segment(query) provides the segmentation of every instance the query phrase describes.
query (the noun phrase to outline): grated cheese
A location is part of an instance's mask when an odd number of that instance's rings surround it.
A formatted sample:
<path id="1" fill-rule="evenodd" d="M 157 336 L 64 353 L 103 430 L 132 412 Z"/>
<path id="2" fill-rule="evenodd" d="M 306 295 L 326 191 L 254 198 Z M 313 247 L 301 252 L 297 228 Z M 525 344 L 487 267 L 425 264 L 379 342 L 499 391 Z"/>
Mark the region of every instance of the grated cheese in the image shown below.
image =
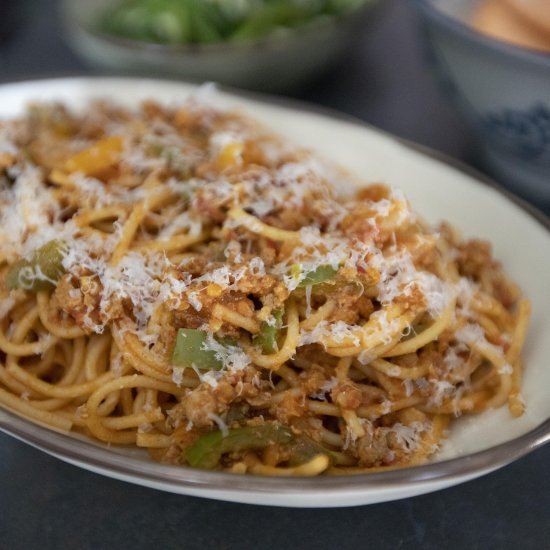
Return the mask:
<path id="1" fill-rule="evenodd" d="M 210 412 L 207 416 L 210 419 L 215 422 L 222 434 L 224 438 L 228 436 L 229 434 L 229 429 L 227 425 L 223 419 L 220 416 Z"/>
<path id="2" fill-rule="evenodd" d="M 193 291 L 195 292 L 189 292 L 187 295 L 188 300 L 191 305 L 197 312 L 201 310 L 203 306 L 201 302 L 197 291 Z"/>
<path id="3" fill-rule="evenodd" d="M 226 370 L 230 372 L 236 372 L 244 370 L 251 362 L 251 360 L 244 350 L 238 345 L 232 345 L 222 344 L 215 339 L 212 333 L 208 332 L 205 341 L 200 348 L 209 351 L 214 351 L 217 359 L 222 362 L 223 370 Z"/>
<path id="4" fill-rule="evenodd" d="M 430 430 L 431 428 L 431 421 L 420 422 L 416 421 L 409 425 L 405 425 L 401 423 L 394 424 L 391 428 L 387 428 L 387 431 L 395 434 L 398 443 L 405 453 L 411 453 L 417 449 L 421 442 L 422 434 Z"/>
<path id="5" fill-rule="evenodd" d="M 320 386 L 318 391 L 314 393 L 310 394 L 310 397 L 319 400 L 326 401 L 326 394 L 329 393 L 338 385 L 339 381 L 337 377 L 332 377 L 327 380 Z"/>
<path id="6" fill-rule="evenodd" d="M 181 386 L 183 382 L 183 368 L 179 367 L 172 366 L 172 380 L 176 386 L 181 387 Z"/>
<path id="7" fill-rule="evenodd" d="M 447 397 L 456 393 L 456 387 L 448 381 L 444 380 L 433 379 L 429 379 L 428 382 L 431 386 L 432 395 L 429 397 L 428 404 L 431 405 L 440 406 Z"/>

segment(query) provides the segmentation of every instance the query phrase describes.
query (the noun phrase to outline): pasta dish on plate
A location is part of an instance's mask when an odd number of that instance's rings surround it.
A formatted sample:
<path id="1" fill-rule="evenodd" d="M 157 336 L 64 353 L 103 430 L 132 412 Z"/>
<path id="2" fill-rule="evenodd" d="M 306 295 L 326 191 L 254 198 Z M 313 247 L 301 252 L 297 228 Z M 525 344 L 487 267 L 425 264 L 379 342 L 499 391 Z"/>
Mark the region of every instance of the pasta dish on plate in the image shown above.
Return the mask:
<path id="1" fill-rule="evenodd" d="M 504 273 L 485 240 L 465 240 L 446 222 L 433 229 L 413 211 L 401 191 L 379 182 L 358 186 L 348 173 L 271 133 L 242 113 L 220 110 L 201 91 L 177 106 L 148 101 L 133 110 L 101 100 L 75 112 L 60 104 L 33 104 L 22 117 L 0 122 L 0 407 L 58 431 L 79 433 L 108 444 L 141 446 L 161 463 L 264 475 L 307 475 L 367 472 L 421 464 L 437 452 L 454 417 L 507 405 L 512 416 L 522 415 L 525 406 L 520 393 L 523 364 L 520 358 L 530 312 L 529 303 Z"/>

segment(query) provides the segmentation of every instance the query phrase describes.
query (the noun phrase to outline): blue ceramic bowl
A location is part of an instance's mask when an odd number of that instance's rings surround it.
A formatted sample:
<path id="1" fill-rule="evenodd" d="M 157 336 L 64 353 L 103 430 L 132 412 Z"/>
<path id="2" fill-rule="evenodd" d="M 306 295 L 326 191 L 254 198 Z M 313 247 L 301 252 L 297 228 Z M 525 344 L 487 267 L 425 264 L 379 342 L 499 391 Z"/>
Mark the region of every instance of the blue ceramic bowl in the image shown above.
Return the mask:
<path id="1" fill-rule="evenodd" d="M 415 0 L 423 24 L 431 62 L 445 92 L 469 123 L 479 143 L 479 152 L 485 167 L 513 191 L 542 207 L 550 207 L 550 54 L 511 45 L 482 35 L 467 24 L 480 0 Z"/>

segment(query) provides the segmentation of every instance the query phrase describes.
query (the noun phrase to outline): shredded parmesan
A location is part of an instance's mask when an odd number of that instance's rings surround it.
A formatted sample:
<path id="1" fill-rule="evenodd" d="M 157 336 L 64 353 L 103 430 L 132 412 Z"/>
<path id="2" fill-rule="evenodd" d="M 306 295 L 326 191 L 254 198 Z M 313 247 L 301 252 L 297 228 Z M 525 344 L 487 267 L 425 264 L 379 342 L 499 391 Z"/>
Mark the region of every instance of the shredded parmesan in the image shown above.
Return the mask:
<path id="1" fill-rule="evenodd" d="M 207 337 L 201 348 L 207 351 L 214 351 L 217 359 L 223 363 L 223 369 L 233 372 L 244 370 L 251 362 L 251 361 L 247 354 L 238 345 L 234 345 L 221 344 L 215 339 L 211 333 L 207 333 Z"/>
<path id="2" fill-rule="evenodd" d="M 208 418 L 215 422 L 215 423 L 221 431 L 222 435 L 225 439 L 229 434 L 229 429 L 227 425 L 224 421 L 220 416 L 213 413 L 208 413 Z"/>

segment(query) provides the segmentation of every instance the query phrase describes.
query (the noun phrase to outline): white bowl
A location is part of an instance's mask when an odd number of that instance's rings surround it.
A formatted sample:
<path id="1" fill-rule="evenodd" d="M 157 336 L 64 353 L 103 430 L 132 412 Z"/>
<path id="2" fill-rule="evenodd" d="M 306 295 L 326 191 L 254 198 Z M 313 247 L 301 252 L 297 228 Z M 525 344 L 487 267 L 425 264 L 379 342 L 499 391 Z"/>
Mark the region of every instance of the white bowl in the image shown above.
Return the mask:
<path id="1" fill-rule="evenodd" d="M 425 33 L 431 54 L 430 59 L 446 93 L 469 123 L 477 138 L 482 161 L 489 170 L 512 190 L 543 207 L 550 207 L 550 54 L 508 44 L 481 34 L 470 27 L 467 23 L 482 0 L 414 0 L 424 23 Z"/>
<path id="2" fill-rule="evenodd" d="M 459 419 L 453 423 L 450 436 L 432 462 L 422 466 L 387 472 L 347 476 L 311 478 L 275 478 L 239 475 L 163 465 L 152 462 L 145 452 L 136 449 L 102 445 L 74 435 L 62 435 L 0 410 L 0 429 L 61 459 L 86 469 L 129 482 L 171 492 L 247 503 L 304 507 L 348 506 L 386 501 L 434 491 L 472 479 L 507 464 L 550 440 L 550 370 L 547 365 L 550 354 L 550 294 L 549 290 L 550 270 L 550 222 L 528 211 L 497 189 L 430 153 L 360 123 L 319 114 L 302 108 L 284 106 L 226 93 L 218 93 L 218 106 L 242 109 L 293 142 L 308 147 L 346 167 L 366 180 L 388 183 L 402 188 L 416 210 L 433 223 L 445 218 L 463 230 L 466 237 L 483 236 L 493 241 L 495 256 L 502 261 L 507 272 L 520 284 L 533 303 L 533 317 L 524 355 L 527 366 L 522 387 L 528 410 L 521 418 L 513 419 L 505 408 Z M 17 116 L 29 100 L 60 100 L 75 108 L 81 107 L 94 98 L 108 98 L 130 106 L 146 98 L 171 103 L 179 102 L 196 88 L 181 83 L 140 79 L 75 78 L 25 82 L 0 86 L 0 118 Z M 518 247 L 516 236 L 521 234 L 524 240 Z"/>
<path id="3" fill-rule="evenodd" d="M 363 7 L 340 17 L 323 18 L 283 34 L 244 44 L 231 44 L 227 43 L 183 46 L 155 44 L 110 36 L 97 30 L 97 18 L 113 0 L 63 0 L 62 6 L 67 36 L 74 49 L 91 64 L 118 73 L 142 73 L 151 76 L 172 76 L 197 81 L 210 80 L 229 85 L 264 91 L 286 91 L 297 87 L 307 82 L 338 60 L 361 29 L 365 18 L 380 0 L 366 0 Z"/>

